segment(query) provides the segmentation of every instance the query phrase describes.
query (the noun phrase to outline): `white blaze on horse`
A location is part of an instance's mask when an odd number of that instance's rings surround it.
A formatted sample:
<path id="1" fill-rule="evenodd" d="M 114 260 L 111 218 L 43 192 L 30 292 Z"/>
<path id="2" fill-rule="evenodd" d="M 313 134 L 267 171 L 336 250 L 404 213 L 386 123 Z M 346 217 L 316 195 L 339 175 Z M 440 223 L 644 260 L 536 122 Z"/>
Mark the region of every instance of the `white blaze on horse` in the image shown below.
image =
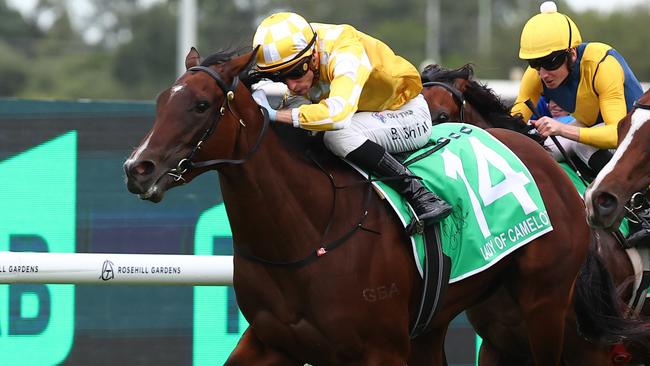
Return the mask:
<path id="1" fill-rule="evenodd" d="M 588 220 L 592 226 L 613 230 L 618 227 L 626 211 L 626 205 L 635 193 L 647 189 L 650 183 L 650 91 L 646 91 L 635 103 L 635 108 L 618 124 L 618 136 L 619 146 L 610 162 L 605 166 L 585 193 L 585 201 L 587 206 Z"/>

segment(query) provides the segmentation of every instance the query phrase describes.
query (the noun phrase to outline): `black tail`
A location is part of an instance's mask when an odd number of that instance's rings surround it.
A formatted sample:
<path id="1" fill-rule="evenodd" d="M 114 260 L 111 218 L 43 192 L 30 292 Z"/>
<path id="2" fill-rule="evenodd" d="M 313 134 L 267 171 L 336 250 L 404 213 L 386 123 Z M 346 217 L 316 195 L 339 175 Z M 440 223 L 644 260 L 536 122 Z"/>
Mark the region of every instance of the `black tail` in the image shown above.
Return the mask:
<path id="1" fill-rule="evenodd" d="M 647 346 L 650 339 L 650 324 L 638 319 L 627 318 L 624 314 L 626 306 L 619 297 L 612 279 L 604 264 L 593 246 L 589 251 L 587 258 L 578 276 L 576 284 L 575 309 L 577 317 L 579 331 L 586 339 L 599 343 L 611 344 L 625 341 L 637 343 Z"/>

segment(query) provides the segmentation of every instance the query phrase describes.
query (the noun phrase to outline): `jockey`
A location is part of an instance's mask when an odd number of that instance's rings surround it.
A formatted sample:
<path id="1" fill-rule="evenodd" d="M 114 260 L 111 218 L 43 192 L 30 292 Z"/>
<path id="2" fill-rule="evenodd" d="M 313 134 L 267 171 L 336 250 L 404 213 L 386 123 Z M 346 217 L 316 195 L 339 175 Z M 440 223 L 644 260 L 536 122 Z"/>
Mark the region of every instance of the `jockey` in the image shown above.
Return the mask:
<path id="1" fill-rule="evenodd" d="M 531 122 L 542 137 L 557 136 L 558 141 L 569 154 L 574 154 L 596 174 L 605 166 L 612 156 L 610 149 L 615 149 L 618 141 L 617 123 L 633 108 L 633 104 L 643 93 L 642 87 L 623 57 L 609 45 L 593 42 L 583 42 L 576 24 L 567 16 L 558 12 L 554 2 L 546 1 L 540 7 L 540 13 L 530 18 L 523 28 L 520 41 L 519 57 L 530 64 L 522 78 L 519 93 L 511 111 L 512 115 L 521 114 L 526 121 L 532 113 L 525 103 L 530 99 L 534 104 L 543 96 L 553 101 L 575 118 L 574 122 L 565 124 L 552 117 L 545 116 Z M 628 238 L 631 245 L 650 237 L 650 229 L 631 228 L 635 233 Z M 545 143 L 557 161 L 562 161 L 563 157 L 552 141 Z"/>
<path id="2" fill-rule="evenodd" d="M 297 13 L 275 13 L 262 21 L 254 35 L 253 46 L 259 48 L 257 56 L 257 69 L 266 79 L 287 84 L 290 95 L 301 96 L 312 102 L 298 107 L 275 110 L 271 108 L 263 90 L 254 91 L 254 99 L 268 111 L 271 120 L 311 131 L 324 131 L 324 143 L 331 152 L 381 177 L 400 177 L 384 181 L 404 196 L 420 219 L 430 223 L 440 221 L 450 214 L 451 206 L 429 190 L 405 167 L 389 154 L 418 149 L 427 143 L 432 132 L 430 115 L 426 101 L 420 93 L 422 86 L 417 69 L 406 60 L 394 54 L 388 46 L 348 25 L 309 23 Z"/>
<path id="3" fill-rule="evenodd" d="M 573 123 L 564 124 L 551 117 L 542 117 L 531 122 L 543 137 L 554 135 L 568 153 L 574 153 L 597 174 L 611 158 L 610 149 L 617 148 L 617 124 L 632 108 L 632 103 L 643 94 L 641 85 L 621 55 L 609 45 L 593 42 L 583 42 L 578 28 L 568 16 L 558 12 L 554 2 L 546 1 L 540 7 L 541 13 L 531 17 L 522 29 L 519 56 L 530 64 L 521 80 L 519 94 L 511 110 L 512 115 L 521 114 L 527 121 L 532 113 L 525 104 L 528 99 L 536 104 L 541 95 L 555 102 L 577 120 Z M 547 140 L 547 146 L 557 161 L 564 159 L 553 142 Z"/>

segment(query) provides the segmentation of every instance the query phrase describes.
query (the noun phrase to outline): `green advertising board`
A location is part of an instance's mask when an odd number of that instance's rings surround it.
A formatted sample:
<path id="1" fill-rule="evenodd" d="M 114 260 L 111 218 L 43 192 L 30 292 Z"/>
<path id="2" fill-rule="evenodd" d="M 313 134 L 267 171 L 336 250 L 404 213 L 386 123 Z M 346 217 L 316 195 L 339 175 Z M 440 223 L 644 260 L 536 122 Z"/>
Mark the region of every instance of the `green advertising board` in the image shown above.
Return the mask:
<path id="1" fill-rule="evenodd" d="M 0 212 L 0 251 L 75 252 L 76 172 L 76 132 L 70 132 L 0 163 L 0 179 L 3 183 L 0 192 L 0 201 L 2 205 Z M 4 304 L 0 313 L 0 349 L 12 351 L 2 351 L 2 363 L 9 365 L 24 365 L 29 364 L 52 365 L 61 363 L 67 356 L 72 347 L 75 322 L 74 301 L 74 285 L 17 284 L 0 286 L 0 304 Z M 15 263 L 0 267 L 0 272 L 39 271 L 35 268 Z"/>

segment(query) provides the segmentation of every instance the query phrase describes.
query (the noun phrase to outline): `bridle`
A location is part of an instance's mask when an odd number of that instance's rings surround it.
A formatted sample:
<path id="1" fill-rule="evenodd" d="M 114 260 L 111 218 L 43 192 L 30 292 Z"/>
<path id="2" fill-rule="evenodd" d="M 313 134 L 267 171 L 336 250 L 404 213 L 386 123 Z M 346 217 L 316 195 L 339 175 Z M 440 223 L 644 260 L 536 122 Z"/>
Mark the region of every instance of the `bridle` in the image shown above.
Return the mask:
<path id="1" fill-rule="evenodd" d="M 427 82 L 423 83 L 423 87 L 430 87 L 437 86 L 443 88 L 452 94 L 454 100 L 459 108 L 459 122 L 464 124 L 464 119 L 465 103 L 466 105 L 465 99 L 461 91 L 454 87 L 446 83 L 442 82 L 438 82 L 432 81 L 434 82 Z"/>
<path id="2" fill-rule="evenodd" d="M 248 160 L 258 149 L 270 123 L 268 113 L 264 108 L 260 108 L 263 115 L 263 122 L 262 129 L 254 145 L 246 154 L 243 158 L 237 159 L 216 159 L 198 162 L 194 162 L 193 159 L 200 150 L 203 144 L 212 134 L 227 111 L 231 113 L 239 122 L 242 127 L 246 127 L 246 123 L 240 118 L 232 107 L 232 102 L 235 96 L 235 92 L 240 80 L 238 74 L 234 77 L 232 83 L 228 86 L 217 71 L 209 67 L 203 66 L 195 66 L 188 69 L 187 72 L 205 72 L 214 79 L 224 95 L 224 100 L 217 114 L 187 157 L 180 160 L 176 167 L 166 173 L 173 177 L 175 181 L 186 181 L 182 176 L 187 172 L 192 169 L 217 166 L 223 164 L 242 164 Z"/>
<path id="3" fill-rule="evenodd" d="M 641 208 L 648 202 L 646 196 L 647 198 L 647 193 L 648 189 L 647 188 L 633 194 L 629 202 L 632 210 L 636 210 Z M 638 100 L 633 103 L 633 107 L 639 109 L 650 110 L 650 104 L 643 104 L 638 102 Z"/>
<path id="4" fill-rule="evenodd" d="M 176 168 L 166 173 L 172 176 L 177 181 L 184 180 L 182 175 L 191 169 L 197 168 L 210 167 L 223 164 L 243 164 L 257 151 L 270 123 L 268 112 L 264 108 L 260 107 L 263 117 L 263 126 L 255 144 L 242 159 L 216 159 L 198 162 L 192 161 L 204 142 L 210 137 L 227 110 L 237 119 L 242 127 L 246 127 L 244 121 L 240 119 L 230 103 L 234 100 L 235 90 L 239 82 L 239 77 L 235 76 L 231 85 L 227 85 L 217 71 L 205 66 L 193 66 L 186 71 L 191 72 L 205 72 L 215 80 L 225 97 L 217 115 L 187 157 L 181 159 Z M 326 243 L 321 243 L 318 249 L 314 250 L 303 258 L 297 260 L 285 262 L 281 261 L 273 261 L 258 257 L 236 245 L 232 246 L 236 254 L 248 260 L 270 266 L 298 268 L 307 265 L 343 244 L 355 233 L 359 230 L 367 231 L 379 235 L 379 232 L 366 228 L 363 224 L 368 215 L 368 210 L 372 189 L 369 180 L 363 180 L 352 184 L 369 184 L 364 196 L 363 203 L 364 208 L 361 217 L 357 223 L 339 238 Z M 332 220 L 336 201 L 336 190 L 348 187 L 335 184 L 334 177 L 326 171 L 317 161 L 312 158 L 317 167 L 329 178 L 335 193 L 332 202 L 332 211 L 323 236 L 326 237 L 333 222 Z"/>
<path id="5" fill-rule="evenodd" d="M 628 203 L 630 207 L 629 208 L 626 204 L 625 208 L 634 218 L 636 222 L 645 221 L 645 218 L 638 216 L 635 212 L 635 210 L 638 210 L 644 207 L 648 202 L 647 198 L 648 188 L 639 191 L 634 193 L 631 197 Z M 650 110 L 650 104 L 639 103 L 638 100 L 633 103 L 633 107 L 639 109 Z"/>

